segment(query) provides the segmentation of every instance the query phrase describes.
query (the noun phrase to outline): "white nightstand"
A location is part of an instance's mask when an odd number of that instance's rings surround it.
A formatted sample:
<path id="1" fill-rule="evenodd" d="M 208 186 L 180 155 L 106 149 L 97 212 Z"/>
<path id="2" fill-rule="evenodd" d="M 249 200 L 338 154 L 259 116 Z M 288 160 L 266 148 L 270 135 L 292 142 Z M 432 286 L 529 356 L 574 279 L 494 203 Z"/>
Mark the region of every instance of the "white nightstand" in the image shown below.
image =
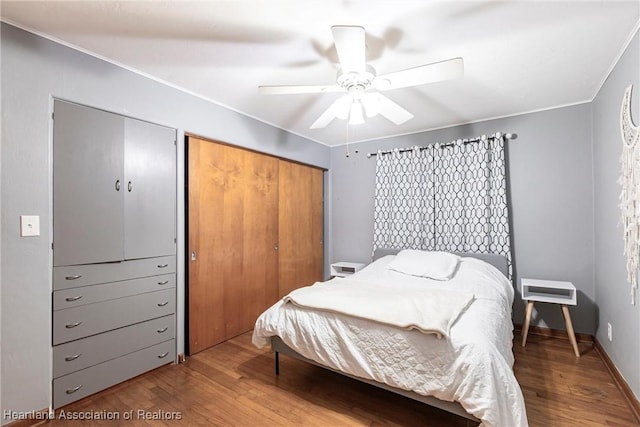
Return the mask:
<path id="1" fill-rule="evenodd" d="M 522 278 L 521 281 L 521 289 L 522 299 L 527 301 L 525 320 L 522 331 L 523 336 L 522 345 L 524 347 L 526 343 L 534 302 L 540 302 L 560 304 L 565 321 L 566 329 L 576 357 L 580 357 L 580 353 L 578 347 L 568 308 L 568 305 L 577 305 L 576 290 L 574 285 L 570 282 L 530 279 Z"/>
<path id="2" fill-rule="evenodd" d="M 353 274 L 358 271 L 362 269 L 366 264 L 362 263 L 344 262 L 337 262 L 330 265 L 330 272 L 331 276 L 336 277 L 345 277 Z"/>

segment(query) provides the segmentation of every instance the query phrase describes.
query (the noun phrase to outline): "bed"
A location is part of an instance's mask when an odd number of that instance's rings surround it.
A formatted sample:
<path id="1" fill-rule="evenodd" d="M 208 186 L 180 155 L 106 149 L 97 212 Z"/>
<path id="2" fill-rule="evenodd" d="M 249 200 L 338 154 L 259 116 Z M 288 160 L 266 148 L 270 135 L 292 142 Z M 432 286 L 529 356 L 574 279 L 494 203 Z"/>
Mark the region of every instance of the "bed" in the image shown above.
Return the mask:
<path id="1" fill-rule="evenodd" d="M 275 353 L 277 374 L 279 354 L 289 355 L 473 420 L 486 427 L 499 426 L 527 426 L 527 419 L 522 393 L 513 373 L 511 306 L 514 294 L 512 284 L 506 277 L 508 266 L 505 258 L 497 255 L 457 253 L 455 270 L 450 280 L 433 280 L 395 269 L 405 251 L 379 248 L 374 254 L 374 262 L 348 278 L 336 278 L 304 288 L 300 292 L 314 291 L 342 293 L 370 289 L 372 294 L 389 291 L 399 295 L 408 295 L 417 301 L 418 292 L 424 297 L 450 295 L 452 299 L 473 296 L 444 328 L 429 329 L 429 324 L 388 324 L 377 317 L 343 312 L 338 309 L 306 306 L 285 298 L 272 306 L 257 319 L 253 334 L 253 344 L 260 348 L 270 345 Z M 404 301 L 389 298 L 395 305 Z"/>

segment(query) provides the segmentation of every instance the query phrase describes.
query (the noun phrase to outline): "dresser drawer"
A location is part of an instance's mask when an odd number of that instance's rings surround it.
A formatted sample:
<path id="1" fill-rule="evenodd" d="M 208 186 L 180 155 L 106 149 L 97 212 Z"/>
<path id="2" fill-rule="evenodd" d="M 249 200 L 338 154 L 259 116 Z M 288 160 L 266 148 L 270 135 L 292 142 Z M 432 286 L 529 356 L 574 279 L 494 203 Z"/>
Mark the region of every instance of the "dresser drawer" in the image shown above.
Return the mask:
<path id="1" fill-rule="evenodd" d="M 161 257 L 133 260 L 119 262 L 56 267 L 53 268 L 53 290 L 59 290 L 84 286 L 157 275 L 172 273 L 176 272 L 176 256 Z"/>
<path id="2" fill-rule="evenodd" d="M 57 378 L 53 380 L 53 405 L 55 409 L 133 377 L 155 368 L 175 361 L 175 340 L 170 340 L 91 367 Z"/>
<path id="3" fill-rule="evenodd" d="M 56 378 L 122 356 L 167 340 L 175 338 L 175 318 L 173 314 L 164 317 L 140 323 L 59 345 L 53 348 L 53 377 Z"/>
<path id="4" fill-rule="evenodd" d="M 143 293 L 166 289 L 175 288 L 176 279 L 174 274 L 167 274 L 165 275 L 154 276 L 97 285 L 86 286 L 62 290 L 53 292 L 53 310 L 65 309 L 98 302 L 130 296 Z"/>
<path id="5" fill-rule="evenodd" d="M 55 345 L 148 320 L 172 314 L 175 310 L 175 288 L 159 291 L 146 293 L 129 297 L 106 301 L 62 310 L 53 311 L 53 345 Z"/>

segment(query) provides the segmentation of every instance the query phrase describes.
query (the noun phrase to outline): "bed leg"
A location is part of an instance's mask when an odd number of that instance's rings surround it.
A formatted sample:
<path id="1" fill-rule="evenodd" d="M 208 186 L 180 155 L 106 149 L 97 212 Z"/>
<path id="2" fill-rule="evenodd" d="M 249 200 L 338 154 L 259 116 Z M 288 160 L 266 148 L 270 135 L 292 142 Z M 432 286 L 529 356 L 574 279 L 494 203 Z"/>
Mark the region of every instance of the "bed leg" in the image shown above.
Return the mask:
<path id="1" fill-rule="evenodd" d="M 278 375 L 279 375 L 279 353 L 277 352 L 275 352 L 275 374 Z"/>

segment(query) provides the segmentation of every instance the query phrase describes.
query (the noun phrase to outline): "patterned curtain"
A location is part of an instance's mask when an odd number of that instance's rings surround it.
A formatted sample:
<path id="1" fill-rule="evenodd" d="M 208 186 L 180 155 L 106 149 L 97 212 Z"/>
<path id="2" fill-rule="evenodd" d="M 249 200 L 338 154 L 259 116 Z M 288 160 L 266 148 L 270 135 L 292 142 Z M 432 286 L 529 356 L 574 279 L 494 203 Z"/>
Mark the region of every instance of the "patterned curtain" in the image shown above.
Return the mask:
<path id="1" fill-rule="evenodd" d="M 375 247 L 404 248 L 416 249 L 434 245 L 433 213 L 432 202 L 434 189 L 431 168 L 433 164 L 432 151 L 416 148 L 401 152 L 397 149 L 387 154 L 378 153 L 376 167 L 376 183 L 374 221 L 374 237 Z"/>
<path id="2" fill-rule="evenodd" d="M 374 248 L 385 247 L 502 254 L 508 258 L 511 273 L 511 257 L 509 219 L 506 190 L 505 141 L 501 133 L 490 137 L 484 135 L 473 141 L 458 140 L 447 144 L 435 144 L 403 153 L 397 150 L 390 154 L 377 156 L 374 234 Z"/>

